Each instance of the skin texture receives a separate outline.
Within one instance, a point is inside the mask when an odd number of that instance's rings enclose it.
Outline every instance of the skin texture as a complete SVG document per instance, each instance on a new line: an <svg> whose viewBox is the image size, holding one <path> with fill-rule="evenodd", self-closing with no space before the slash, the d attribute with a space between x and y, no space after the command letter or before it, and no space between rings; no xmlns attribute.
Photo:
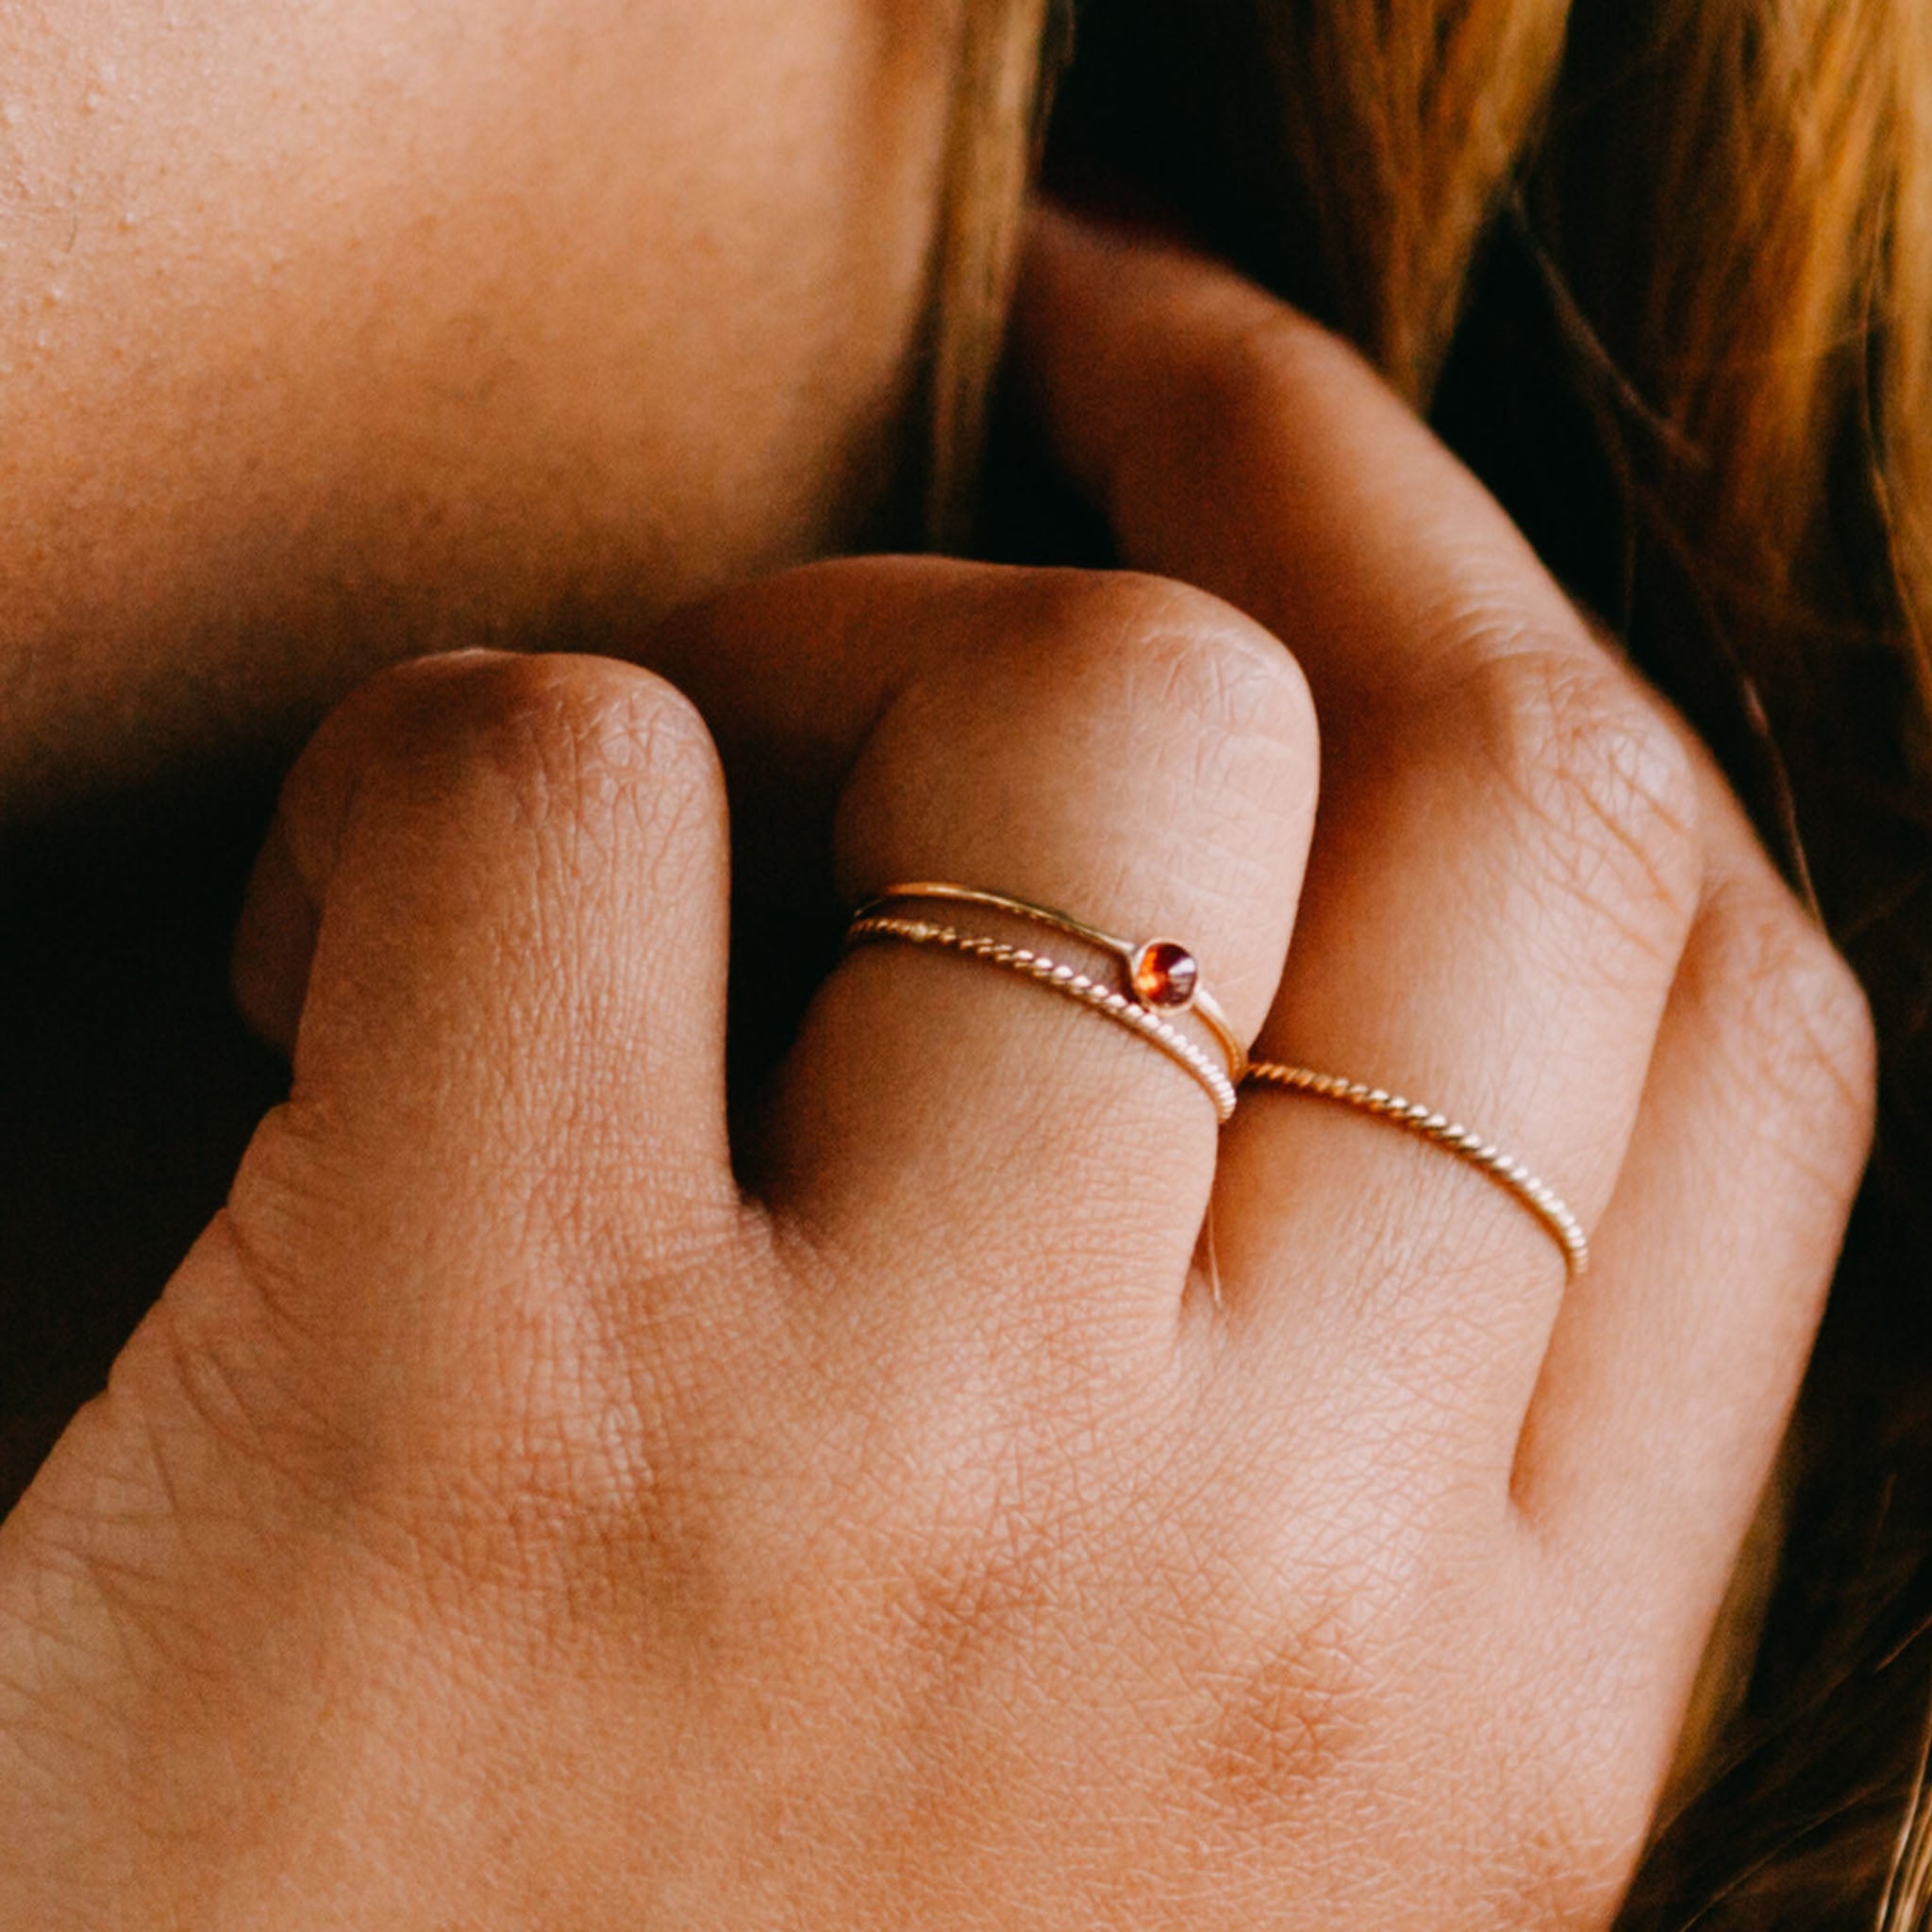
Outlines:
<svg viewBox="0 0 1932 1932"><path fill-rule="evenodd" d="M436 646L623 635L691 595L846 541L889 481L925 295L954 19L947 0L724 0L639 6L628 0L481 0L455 8L349 0L290 8L231 0L32 0L0 19L0 816L299 741L321 709L375 665Z"/></svg>
<svg viewBox="0 0 1932 1932"><path fill-rule="evenodd" d="M0 1507L10 1506L215 1205L281 1074L235 1023L225 986L226 938L277 779L327 708L376 665L444 645L630 649L652 619L693 594L852 541L891 486L922 344L956 20L951 0L488 0L410 7L387 0L25 0L0 8L0 908L10 937L0 962Z"/></svg>
<svg viewBox="0 0 1932 1932"><path fill-rule="evenodd" d="M1778 883L1699 752L1574 612L1490 500L1344 348L1256 292L1190 258L1046 223L1021 305L1035 408L1142 575L1100 575L860 558L741 587L668 625L641 653L680 683L607 658L458 656L384 674L331 716L288 778L236 958L244 1008L292 1050L291 1097L263 1123L220 1214L0 1536L0 1919L43 1925L1352 1927L1601 1925L1640 1844L1702 1646L1800 1372L1870 1127L1871 1039L1856 987ZM1573 1291L1548 1237L1466 1168L1369 1121L1262 1095L1220 1135L1199 1089L1126 1032L984 966L875 947L833 967L735 1147L726 1129L725 973L733 842L740 891L810 910L910 874L991 883L1124 931L1185 934L1241 1032L1269 1054L1403 1081L1527 1152L1591 1226L1596 1263Z"/></svg>

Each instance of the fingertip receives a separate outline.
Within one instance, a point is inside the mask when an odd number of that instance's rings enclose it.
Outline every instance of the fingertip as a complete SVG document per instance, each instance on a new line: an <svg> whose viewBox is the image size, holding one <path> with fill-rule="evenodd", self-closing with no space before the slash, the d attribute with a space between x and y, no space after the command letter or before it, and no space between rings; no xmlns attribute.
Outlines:
<svg viewBox="0 0 1932 1932"><path fill-rule="evenodd" d="M1095 363L1107 359L1111 344L1105 293L1126 242L1124 231L1085 219L1053 203L1039 203L1031 211L1015 295L1012 328L1014 372L1024 405L1047 425L1058 454L1084 488L1096 490L1109 464L1105 415L1084 408L1084 433L1068 434L1065 418L1086 390Z"/></svg>
<svg viewBox="0 0 1932 1932"><path fill-rule="evenodd" d="M1054 277L1065 279L1068 292L1099 291L1124 262L1137 259L1147 263L1164 258L1207 263L1177 221L1164 211L1108 197L1095 205L1084 199L1076 205L1060 198L1039 198L1029 208L1025 251L1023 257L1023 280L1036 273L1052 288Z"/></svg>
<svg viewBox="0 0 1932 1932"><path fill-rule="evenodd" d="M1257 398L1240 380L1257 363L1274 375L1292 371L1294 389L1332 382L1334 358L1354 356L1326 329L1254 285L1158 219L1090 215L1044 203L1034 209L1014 316L1014 363L1020 395L1043 426L1055 456L1079 486L1110 514L1133 561L1186 577L1196 572L1177 566L1194 547L1187 540L1174 547L1177 508L1168 504L1179 478L1215 461L1208 451L1247 423ZM1362 366L1349 375L1374 381Z"/></svg>
<svg viewBox="0 0 1932 1932"><path fill-rule="evenodd" d="M1106 214L1099 217L1042 199L1030 208L1016 291L1015 329L1023 374L1037 373L1040 358L1061 341L1092 343L1091 331L1104 321L1103 296L1124 262L1136 250L1169 246L1168 239Z"/></svg>

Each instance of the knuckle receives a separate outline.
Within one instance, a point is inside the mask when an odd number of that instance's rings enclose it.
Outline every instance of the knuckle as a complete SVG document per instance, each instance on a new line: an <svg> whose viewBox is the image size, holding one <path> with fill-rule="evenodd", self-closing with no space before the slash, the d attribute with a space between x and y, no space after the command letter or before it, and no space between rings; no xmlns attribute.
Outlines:
<svg viewBox="0 0 1932 1932"><path fill-rule="evenodd" d="M592 825L646 803L656 823L677 819L723 795L714 749L694 707L666 682L633 666L591 657L475 652L421 659L386 669L359 688L325 722L284 790L284 814L304 876L326 875L333 851L358 812L423 808L522 829L564 819Z"/></svg>
<svg viewBox="0 0 1932 1932"><path fill-rule="evenodd" d="M1634 910L1657 915L1678 937L1690 922L1703 868L1698 778L1690 754L1666 718L1629 678L1593 648L1552 636L1546 624L1491 615L1479 622L1486 635L1457 656L1477 660L1450 696L1470 722L1486 773L1510 808L1525 840L1567 892L1600 904L1625 924Z"/></svg>
<svg viewBox="0 0 1932 1932"><path fill-rule="evenodd" d="M1344 342L1294 311L1274 303L1256 304L1246 291L1231 290L1210 299L1195 333L1205 349L1191 365L1187 386L1187 418L1207 445L1238 454L1270 432L1267 426L1293 421L1304 412L1308 389L1341 378L1354 381L1364 373L1358 358Z"/></svg>
<svg viewBox="0 0 1932 1932"><path fill-rule="evenodd" d="M491 772L503 775L538 812L599 804L641 784L654 793L675 799L709 791L716 781L710 741L692 705L668 684L629 665L589 657L534 656L492 659L471 684L458 729Z"/></svg>
<svg viewBox="0 0 1932 1932"><path fill-rule="evenodd" d="M607 895L678 890L686 863L697 853L708 862L724 825L723 781L709 736L691 702L660 679L617 661L585 657L500 657L480 663L450 714L433 729L447 733L448 770L437 784L442 808L527 856L545 892L615 906ZM629 861L622 867L607 862L621 850Z"/></svg>
<svg viewBox="0 0 1932 1932"><path fill-rule="evenodd" d="M880 1583L889 1647L942 1675L985 1650L1031 1648L1097 1580L1135 1506L1091 1492L1080 1446L1108 1426L1093 1417L1049 1414L1038 1392L1013 1387L1003 1365L976 1345L941 1345L919 1371L868 1383L870 1407L858 1465L841 1468L839 1484L860 1568Z"/></svg>
<svg viewBox="0 0 1932 1932"><path fill-rule="evenodd" d="M925 1544L904 1541L879 1569L887 1583L883 1593L890 1649L915 1662L919 1674L945 1680L959 1674L973 1657L1009 1647L1024 1649L1038 1640L1061 1592L1057 1581L1059 1549L1052 1526L1014 1509L969 1535L941 1536Z"/></svg>
<svg viewBox="0 0 1932 1932"><path fill-rule="evenodd" d="M1023 1481L996 1447L968 1450L948 1469L927 1445L903 1444L886 1492L848 1493L850 1557L877 1609L874 1638L878 1652L921 1681L939 1686L969 1674L972 1659L1005 1651L1022 1653L1040 1641L1067 1589L1074 1528L1034 1483Z"/></svg>
<svg viewBox="0 0 1932 1932"><path fill-rule="evenodd" d="M1067 643L1066 661L1076 676L1112 684L1137 711L1143 707L1172 720L1192 737L1205 728L1224 737L1261 738L1301 753L1312 753L1316 736L1314 705L1302 670L1282 642L1235 608L1190 585L1146 574L1122 572L1063 576L1054 593L1059 600L1050 625Z"/></svg>
<svg viewBox="0 0 1932 1932"><path fill-rule="evenodd" d="M1388 1716L1389 1691L1354 1612L1339 1609L1312 1615L1282 1641L1208 1685L1214 1712L1207 1741L1206 1779L1223 1809L1242 1825L1270 1832L1295 1828L1317 1805L1331 1805Z"/></svg>
<svg viewBox="0 0 1932 1932"><path fill-rule="evenodd" d="M1713 893L1686 967L1699 975L1723 1022L1724 1040L1740 1075L1762 1100L1781 1101L1787 1114L1808 1122L1811 1141L1823 1147L1854 1149L1861 1159L1875 1107L1876 1044L1870 1008L1857 979L1820 928L1787 892L1769 880L1730 883Z"/></svg>

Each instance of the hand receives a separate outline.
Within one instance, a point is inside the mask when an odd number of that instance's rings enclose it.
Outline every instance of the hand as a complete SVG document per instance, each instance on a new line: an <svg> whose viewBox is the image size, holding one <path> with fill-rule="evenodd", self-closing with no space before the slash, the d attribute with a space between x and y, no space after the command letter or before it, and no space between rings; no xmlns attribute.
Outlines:
<svg viewBox="0 0 1932 1932"><path fill-rule="evenodd" d="M1138 563L1192 583L899 561L832 564L733 593L657 640L736 769L790 803L740 834L748 876L824 874L848 898L908 874L979 883L1196 946L1237 1027L1266 1054L1401 1087L1477 1122L1558 1185L1592 1232L1592 1270L1571 1289L1547 1234L1462 1161L1324 1103L1256 1093L1224 1134L1199 1088L1130 1033L987 964L883 944L854 952L823 985L734 1175L724 1102L727 843L721 772L698 713L649 673L594 659L455 658L387 674L333 717L289 780L239 968L250 1008L293 1040L293 1093L258 1133L230 1200L0 1537L0 1923L63 1927L1205 1926L1417 1928L1603 1923L1638 1849L1704 1641L1802 1365L1868 1132L1870 1042L1857 991L1779 886L1701 755L1570 609L1491 503L1341 346L1214 269L1046 225L1024 298L1029 354L1048 427Z"/></svg>

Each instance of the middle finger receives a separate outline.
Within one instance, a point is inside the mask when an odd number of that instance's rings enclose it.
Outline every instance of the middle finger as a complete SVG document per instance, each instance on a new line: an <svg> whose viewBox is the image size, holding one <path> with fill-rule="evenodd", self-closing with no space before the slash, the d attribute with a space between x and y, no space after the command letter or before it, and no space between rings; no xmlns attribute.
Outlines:
<svg viewBox="0 0 1932 1932"><path fill-rule="evenodd" d="M860 559L797 572L717 600L678 652L735 774L735 745L770 744L779 716L787 741L842 741L833 846L838 884L847 906L906 881L941 881L1057 908L1126 940L1174 939L1190 948L1244 1046L1274 996L1299 888L1315 799L1316 744L1305 682L1278 642L1219 601L1178 585L1116 573L1008 571L912 559ZM773 1202L844 1249L934 1255L948 1273L968 1274L985 1320L987 1294L1173 1320L1214 1177L1218 1118L1205 1087L1142 1036L1005 964L938 946L890 941L851 951L821 990L774 1091L762 1151L763 1186ZM1122 987L1123 970L1068 934L977 904L894 897L887 911L1035 952ZM1174 1019L1213 1060L1219 1049L1193 1014ZM782 682L747 673L745 652L784 670ZM725 697L706 688L724 663L738 666Z"/></svg>

